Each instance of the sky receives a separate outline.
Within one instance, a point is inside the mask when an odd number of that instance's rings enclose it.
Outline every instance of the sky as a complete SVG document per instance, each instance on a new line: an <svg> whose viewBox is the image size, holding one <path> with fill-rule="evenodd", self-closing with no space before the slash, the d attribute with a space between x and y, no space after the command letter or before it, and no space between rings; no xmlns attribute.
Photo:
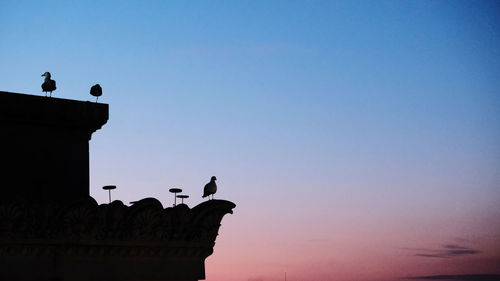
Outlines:
<svg viewBox="0 0 500 281"><path fill-rule="evenodd" d="M234 214L224 216L213 253L206 261L206 281L282 281L286 272L289 281L390 281L422 276L431 281L444 274L462 281L465 275L500 274L500 47L500 2L494 1L98 1L0 1L0 90L41 95L42 72L50 71L58 86L53 97L93 101L88 88L98 82L104 90L99 101L110 105L110 121L92 136L90 144L90 193L100 204L108 201L103 185L116 184L112 199L128 202L148 197L158 198L166 208L172 205L171 187L180 187L191 197L186 201L190 208L202 202L202 188L214 174L219 188L214 198L235 202Z"/></svg>

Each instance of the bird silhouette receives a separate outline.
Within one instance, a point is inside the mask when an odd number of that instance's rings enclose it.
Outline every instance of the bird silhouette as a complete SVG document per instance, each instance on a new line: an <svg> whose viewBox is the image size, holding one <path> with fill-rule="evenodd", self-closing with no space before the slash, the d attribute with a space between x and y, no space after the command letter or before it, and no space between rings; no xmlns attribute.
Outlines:
<svg viewBox="0 0 500 281"><path fill-rule="evenodd" d="M90 92L91 95L96 97L96 102L97 104L98 97L102 95L102 89L100 85L99 84L95 84L95 85L91 87Z"/></svg>
<svg viewBox="0 0 500 281"><path fill-rule="evenodd" d="M217 191L216 178L215 176L212 176L210 182L205 185L204 189L204 193L202 197L204 198L211 195L213 200L213 196L216 192Z"/></svg>
<svg viewBox="0 0 500 281"><path fill-rule="evenodd" d="M50 72L46 72L40 76L45 77L44 82L41 86L42 87L42 91L45 92L45 97L47 94L47 92L50 92L50 98L51 96L52 91L56 90L56 81L52 80L51 81L51 76Z"/></svg>

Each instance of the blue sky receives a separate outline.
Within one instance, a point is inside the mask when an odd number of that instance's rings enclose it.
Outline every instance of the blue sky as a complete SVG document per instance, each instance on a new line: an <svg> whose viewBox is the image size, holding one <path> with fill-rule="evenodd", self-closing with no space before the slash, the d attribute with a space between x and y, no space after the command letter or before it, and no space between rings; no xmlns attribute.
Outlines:
<svg viewBox="0 0 500 281"><path fill-rule="evenodd" d="M229 248L237 249L237 240L225 236L244 237L241 229L269 229L275 233L294 233L288 240L317 239L330 242L322 248L336 247L349 239L342 253L360 263L377 264L355 246L367 242L359 233L384 236L384 229L395 229L395 237L368 242L375 256L387 253L373 245L391 245L393 249L442 245L456 238L469 239L471 248L487 247L476 237L498 237L499 229L500 168L500 5L493 1L119 1L3 1L0 13L0 90L41 95L42 72L50 71L59 86L53 96L81 100L94 100L88 93L90 86L100 82L104 93L99 101L110 104L110 121L91 138L91 194L100 202L106 202L107 194L99 188L107 184L117 184L116 198L127 202L150 196L160 198L166 207L171 203L168 187L180 186L192 197L187 202L192 206L201 202L201 187L215 174L219 180L218 197L234 201L238 206L235 214L224 222L215 253L206 269L219 268L211 276L229 276L222 270L234 257ZM256 232L252 238L258 246L280 240L279 236L266 238ZM293 257L294 247L277 246L273 251ZM286 264L278 269L271 266L261 277L272 281L274 270L283 270ZM324 261L332 258L327 254L319 255L314 247L305 247ZM409 268L420 268L422 261L408 258ZM288 267L303 268L300 259L290 259ZM254 265L257 261L242 258L238 264ZM381 279L393 278L395 273L380 273ZM494 238L488 247L500 247L500 242ZM434 274L430 264L421 274ZM394 260L400 253L395 250L387 255ZM269 265L281 256L269 256ZM299 226L306 226L308 233L299 232Z"/></svg>

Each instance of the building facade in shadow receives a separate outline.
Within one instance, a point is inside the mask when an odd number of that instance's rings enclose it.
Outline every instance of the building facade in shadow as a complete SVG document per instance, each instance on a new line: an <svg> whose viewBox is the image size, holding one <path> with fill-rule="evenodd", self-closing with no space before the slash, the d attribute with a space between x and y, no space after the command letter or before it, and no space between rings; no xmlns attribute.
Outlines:
<svg viewBox="0 0 500 281"><path fill-rule="evenodd" d="M119 201L99 205L89 194L89 142L93 133L101 128L108 120L108 104L52 98L5 92L0 92L0 151L2 155L0 213L0 280L73 280L77 281L98 280L126 280L135 281L158 280L192 281L205 279L204 261L212 253L222 218L226 214L231 213L236 204L223 200L210 200L191 208L184 204L166 208L155 198L145 198L128 207Z"/></svg>

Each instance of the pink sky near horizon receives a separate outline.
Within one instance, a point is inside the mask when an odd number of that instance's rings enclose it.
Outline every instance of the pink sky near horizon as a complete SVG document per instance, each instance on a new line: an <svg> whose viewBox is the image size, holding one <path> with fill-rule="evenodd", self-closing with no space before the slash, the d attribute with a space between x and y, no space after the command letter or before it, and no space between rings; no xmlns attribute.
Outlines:
<svg viewBox="0 0 500 281"><path fill-rule="evenodd" d="M308 229L293 231L287 235L286 231L277 233L273 227L262 226L262 234L249 233L242 237L243 227L233 220L226 217L223 222L213 256L206 260L207 280L269 280L273 281L284 280L284 272L287 272L287 280L399 280L406 277L437 275L449 275L479 273L497 273L500 266L500 246L498 242L499 236L478 235L467 238L458 238L455 231L459 229L466 233L480 233L479 229L461 229L457 225L443 229L435 228L440 233L433 233L427 230L418 231L413 227L404 226L399 228L381 226L376 230L369 226L348 228L342 231L332 228L330 233L317 240L308 240ZM434 253L425 250L441 250L445 244L463 246L479 251L480 255L463 256L448 258L433 258L414 256L419 253ZM482 227L483 232L500 231L499 226Z"/></svg>

